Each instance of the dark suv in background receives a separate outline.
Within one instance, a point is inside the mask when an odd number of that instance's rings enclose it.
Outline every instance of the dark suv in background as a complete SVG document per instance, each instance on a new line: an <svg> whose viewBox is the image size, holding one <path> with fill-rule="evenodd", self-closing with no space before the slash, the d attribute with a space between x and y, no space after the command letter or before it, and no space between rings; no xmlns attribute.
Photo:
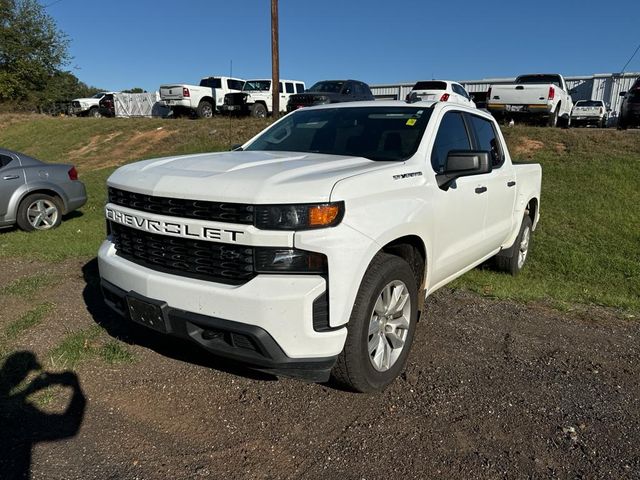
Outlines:
<svg viewBox="0 0 640 480"><path fill-rule="evenodd" d="M618 129L625 129L634 126L640 126L640 78L638 78L627 92L621 92L620 95L624 96L621 107L620 113L618 119Z"/></svg>
<svg viewBox="0 0 640 480"><path fill-rule="evenodd" d="M290 112L299 108L315 105L345 102L375 100L370 88L366 83L355 80L326 80L317 82L303 93L291 96L287 105L287 111Z"/></svg>

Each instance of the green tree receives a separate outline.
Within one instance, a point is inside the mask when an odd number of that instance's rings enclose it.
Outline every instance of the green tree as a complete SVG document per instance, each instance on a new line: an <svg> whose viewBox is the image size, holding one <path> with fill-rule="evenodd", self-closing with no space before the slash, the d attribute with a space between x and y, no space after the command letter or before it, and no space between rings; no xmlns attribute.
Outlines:
<svg viewBox="0 0 640 480"><path fill-rule="evenodd" d="M68 46L69 42L67 36L59 30L53 19L36 0L0 0L0 102L12 101L27 102L37 102L53 77L60 74L59 69L69 62Z"/></svg>
<svg viewBox="0 0 640 480"><path fill-rule="evenodd" d="M143 89L139 87L135 87L127 90L123 90L122 93L130 93L134 94L137 93L147 93L146 90Z"/></svg>

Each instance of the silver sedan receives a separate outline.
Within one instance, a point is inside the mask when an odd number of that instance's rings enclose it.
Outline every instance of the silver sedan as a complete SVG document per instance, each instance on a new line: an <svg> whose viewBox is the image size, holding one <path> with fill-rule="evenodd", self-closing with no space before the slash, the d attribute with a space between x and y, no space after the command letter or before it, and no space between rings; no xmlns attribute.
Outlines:
<svg viewBox="0 0 640 480"><path fill-rule="evenodd" d="M84 205L87 199L85 185L78 180L77 171L73 165L45 163L21 153L0 148L0 228L15 225L25 231L46 230L57 227L61 222L62 216Z"/></svg>

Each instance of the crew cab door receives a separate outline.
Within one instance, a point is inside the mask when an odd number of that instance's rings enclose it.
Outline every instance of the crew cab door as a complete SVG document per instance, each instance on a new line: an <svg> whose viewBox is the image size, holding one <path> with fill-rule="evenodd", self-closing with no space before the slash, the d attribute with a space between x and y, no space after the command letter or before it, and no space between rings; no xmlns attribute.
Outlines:
<svg viewBox="0 0 640 480"><path fill-rule="evenodd" d="M488 202L484 227L487 252L500 247L513 230L513 212L515 199L516 185L515 171L511 162L506 161L505 148L498 133L493 121L477 115L465 113L474 138L474 149L491 152L492 172L483 181L487 189L486 194Z"/></svg>
<svg viewBox="0 0 640 480"><path fill-rule="evenodd" d="M433 228L435 229L432 262L432 283L437 283L448 278L481 259L486 253L487 248L485 240L484 224L488 206L487 183L490 173L460 177L447 189L435 188ZM453 150L472 150L472 136L463 114L458 111L447 111L440 121L431 154L431 164L436 173L442 172L449 152Z"/></svg>

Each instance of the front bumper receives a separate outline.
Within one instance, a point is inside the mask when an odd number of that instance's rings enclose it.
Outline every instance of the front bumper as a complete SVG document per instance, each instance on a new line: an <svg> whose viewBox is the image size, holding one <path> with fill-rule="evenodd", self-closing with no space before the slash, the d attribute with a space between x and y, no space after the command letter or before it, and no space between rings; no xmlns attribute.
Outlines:
<svg viewBox="0 0 640 480"><path fill-rule="evenodd" d="M160 272L138 265L118 256L112 243L107 239L101 246L98 256L100 275L103 280L127 293L132 292L141 296L166 302L167 307L201 317L208 317L241 324L249 328L255 327L263 330L270 336L286 358L294 362L324 361L328 358L335 357L342 351L347 333L346 327L342 327L322 332L315 331L313 325L313 302L327 291L326 279L316 275L259 275L243 285L233 286ZM226 351L218 350L218 344L201 345L224 356Z"/></svg>
<svg viewBox="0 0 640 480"><path fill-rule="evenodd" d="M243 105L230 105L224 104L220 106L220 110L222 113L229 114L242 115L246 115L250 114L250 105L245 104Z"/></svg>
<svg viewBox="0 0 640 480"><path fill-rule="evenodd" d="M220 356L241 362L258 370L280 375L295 377L317 382L327 381L336 360L336 356L321 358L289 358L266 330L260 327L180 310L169 306L165 303L133 293L129 293L102 279L101 285L106 304L124 317L130 319L127 296L132 296L138 300L160 305L167 334L194 342L206 350Z"/></svg>

